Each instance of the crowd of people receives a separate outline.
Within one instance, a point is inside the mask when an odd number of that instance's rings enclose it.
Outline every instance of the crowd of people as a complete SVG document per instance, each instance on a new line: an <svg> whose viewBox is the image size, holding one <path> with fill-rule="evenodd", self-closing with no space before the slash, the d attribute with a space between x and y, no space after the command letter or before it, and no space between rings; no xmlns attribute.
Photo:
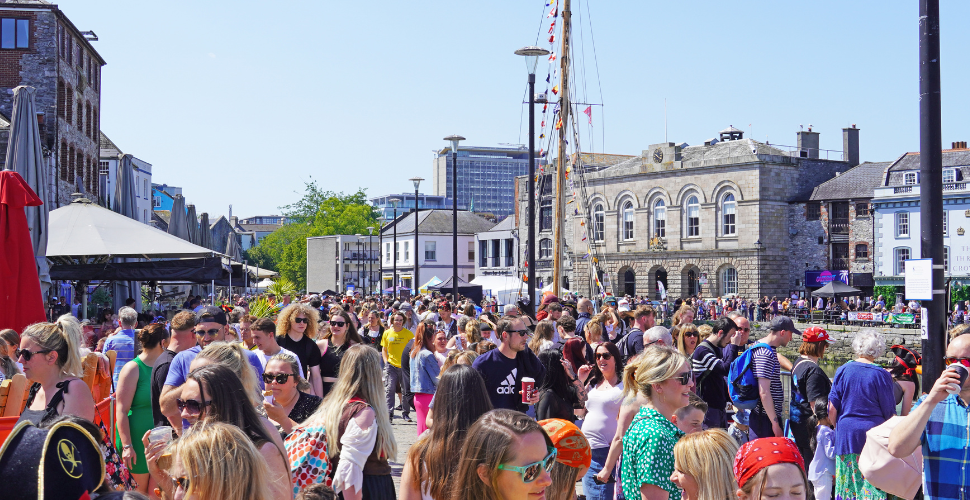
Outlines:
<svg viewBox="0 0 970 500"><path fill-rule="evenodd" d="M0 331L0 373L5 378L21 371L32 384L20 421L43 429L74 418L102 445L105 478L90 498L126 491L127 498L202 499L522 499L689 499L760 498L881 499L888 495L864 476L860 456L871 428L893 422L885 454L906 458L920 448L925 459L924 496L936 499L963 498L968 482L970 382L949 370L922 395L916 371L920 355L901 345L889 346L878 330L860 330L851 341L856 358L839 368L832 381L819 366L832 339L822 327L799 330L787 315L766 315L767 333L754 343L749 312L729 301L709 322L694 322L709 314L700 301L679 301L676 311L657 310L649 303L607 299L598 312L589 298L567 303L547 293L532 317L522 304L499 305L441 296L419 296L403 302L384 297L308 297L281 300L272 317L253 317L244 298L219 308L195 302L168 318L145 319L127 305L117 312L117 326L92 336L71 313L20 331ZM114 429L97 426L95 395L80 378L82 357L112 351L117 359L111 377L115 402ZM965 324L952 331L946 359L957 367L970 367L970 329ZM750 405L741 404L728 376L741 363L748 363L753 379ZM392 429L416 421L418 441L403 454ZM800 336L799 358L788 361L777 350ZM789 407L780 375L783 370L793 373ZM394 486L392 462L403 462L399 492ZM876 363L890 348L894 358L887 368ZM671 329L657 324L669 317Z"/></svg>

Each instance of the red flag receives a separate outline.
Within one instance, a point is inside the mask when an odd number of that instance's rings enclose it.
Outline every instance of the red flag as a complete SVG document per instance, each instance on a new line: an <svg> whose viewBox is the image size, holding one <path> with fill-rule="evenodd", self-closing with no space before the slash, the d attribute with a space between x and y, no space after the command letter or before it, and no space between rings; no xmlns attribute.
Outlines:
<svg viewBox="0 0 970 500"><path fill-rule="evenodd" d="M552 34L554 30L556 23L557 22L553 21L550 26L548 33Z"/></svg>
<svg viewBox="0 0 970 500"><path fill-rule="evenodd" d="M562 120L560 117L555 126L555 130L559 130L562 126Z"/></svg>
<svg viewBox="0 0 970 500"><path fill-rule="evenodd" d="M549 37L549 43L554 43L555 39L555 35L554 34Z"/></svg>
<svg viewBox="0 0 970 500"><path fill-rule="evenodd" d="M553 51L552 53L550 53L548 60L550 62L554 62L556 59L556 55Z"/></svg>
<svg viewBox="0 0 970 500"><path fill-rule="evenodd" d="M591 106L589 106L582 112L587 115L589 119L589 124L592 125Z"/></svg>

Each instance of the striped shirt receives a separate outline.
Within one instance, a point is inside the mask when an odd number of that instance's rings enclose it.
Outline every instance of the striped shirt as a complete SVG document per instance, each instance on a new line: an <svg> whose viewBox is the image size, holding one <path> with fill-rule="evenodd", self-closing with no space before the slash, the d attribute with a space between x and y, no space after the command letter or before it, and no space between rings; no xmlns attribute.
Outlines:
<svg viewBox="0 0 970 500"><path fill-rule="evenodd" d="M921 438L924 461L924 495L927 500L965 500L970 498L970 409L958 395L950 395L933 409ZM926 399L925 395L918 400L914 409Z"/></svg>
<svg viewBox="0 0 970 500"><path fill-rule="evenodd" d="M776 417L781 418L784 395L783 388L780 379L780 365L774 349L766 347L759 347L752 352L752 362L753 374L758 378L770 379L770 391L775 412ZM753 411L760 414L767 415L762 403L760 401Z"/></svg>

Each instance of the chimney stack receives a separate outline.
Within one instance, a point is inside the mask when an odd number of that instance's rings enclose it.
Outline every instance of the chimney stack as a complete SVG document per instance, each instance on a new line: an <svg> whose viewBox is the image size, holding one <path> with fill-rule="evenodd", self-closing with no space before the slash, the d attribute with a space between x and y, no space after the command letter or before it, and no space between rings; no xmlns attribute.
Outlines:
<svg viewBox="0 0 970 500"><path fill-rule="evenodd" d="M965 141L955 141L957 142L952 142L952 149L967 149L967 142Z"/></svg>
<svg viewBox="0 0 970 500"><path fill-rule="evenodd" d="M854 166L860 164L859 141L859 130L854 123L850 128L843 128L843 160L849 163L850 166Z"/></svg>
<svg viewBox="0 0 970 500"><path fill-rule="evenodd" d="M803 130L797 132L797 147L799 150L799 157L804 158L819 158L819 132L812 132L812 127L810 124L807 131Z"/></svg>

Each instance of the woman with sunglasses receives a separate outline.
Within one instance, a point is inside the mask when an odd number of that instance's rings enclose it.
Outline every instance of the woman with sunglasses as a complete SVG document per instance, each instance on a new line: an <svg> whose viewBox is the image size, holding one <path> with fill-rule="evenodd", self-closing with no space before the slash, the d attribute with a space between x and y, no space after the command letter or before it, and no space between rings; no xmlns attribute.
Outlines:
<svg viewBox="0 0 970 500"><path fill-rule="evenodd" d="M90 389L79 378L83 371L80 353L81 326L77 319L70 315L63 315L54 323L36 323L29 326L23 331L19 349L15 350L16 361L22 364L25 376L32 382L25 408L17 422L28 421L38 426L61 415L72 415L94 421L95 405Z"/></svg>
<svg viewBox="0 0 970 500"><path fill-rule="evenodd" d="M621 470L623 496L630 499L641 498L653 500L681 500L681 491L670 479L674 469L673 447L684 434L671 420L675 410L687 406L693 385L690 362L687 357L670 347L656 346L646 350L638 356L638 362L627 366L624 373L624 391L634 391L645 398L646 403L640 408L623 437Z"/></svg>
<svg viewBox="0 0 970 500"><path fill-rule="evenodd" d="M268 360L262 377L267 391L272 391L272 398L265 398L262 406L270 420L279 428L281 436L285 436L292 432L293 428L302 423L314 413L323 399L308 393L309 385L300 372L297 359L291 355L279 352Z"/></svg>
<svg viewBox="0 0 970 500"><path fill-rule="evenodd" d="M350 347L363 343L349 313L338 307L333 307L330 314L329 330L322 335L322 339L316 343L321 353L320 373L322 381L323 397L329 394L337 380L343 356Z"/></svg>
<svg viewBox="0 0 970 500"><path fill-rule="evenodd" d="M267 498L278 500L287 500L293 497L289 467L284 449L266 428L253 406L249 404L247 393L237 375L226 366L219 364L212 364L193 370L189 375L176 402L183 418L193 425L184 435L189 436L197 430L197 426L214 421L233 425L241 430L256 448L268 466L269 474L265 482L272 493ZM153 477L159 485L172 480L162 477Z"/></svg>
<svg viewBox="0 0 970 500"><path fill-rule="evenodd" d="M700 333L697 326L692 323L688 323L673 328L672 333L676 341L678 351L690 358L698 345Z"/></svg>
<svg viewBox="0 0 970 500"><path fill-rule="evenodd" d="M614 496L615 479L612 470L606 470L603 478L598 477L603 469L608 456L609 449L617 428L617 420L623 400L623 385L619 375L623 373L623 363L618 349L615 344L608 342L597 345L594 352L595 362L587 386L587 400L585 405L587 412L582 423L582 430L590 445L592 452L592 460L588 471L582 479L584 493L588 500L612 500Z"/></svg>
<svg viewBox="0 0 970 500"><path fill-rule="evenodd" d="M125 463L138 485L136 490L147 495L149 490L149 477L144 448L139 438L154 427L151 393L151 372L156 361L164 350L163 342L168 336L164 324L154 323L136 332L136 338L143 348L142 352L122 368L118 381L115 410L116 427L116 449L121 453Z"/></svg>
<svg viewBox="0 0 970 500"><path fill-rule="evenodd" d="M276 322L277 345L294 353L298 356L305 377L310 383L313 394L320 396L324 394L322 386L320 368L321 354L314 341L317 331L319 315L317 310L304 303L294 303L283 309Z"/></svg>
<svg viewBox="0 0 970 500"><path fill-rule="evenodd" d="M557 452L552 441L535 420L520 412L499 408L485 414L469 428L459 456L457 473L449 496L450 500L481 500L543 498L547 489L552 483L550 472L555 464Z"/></svg>

